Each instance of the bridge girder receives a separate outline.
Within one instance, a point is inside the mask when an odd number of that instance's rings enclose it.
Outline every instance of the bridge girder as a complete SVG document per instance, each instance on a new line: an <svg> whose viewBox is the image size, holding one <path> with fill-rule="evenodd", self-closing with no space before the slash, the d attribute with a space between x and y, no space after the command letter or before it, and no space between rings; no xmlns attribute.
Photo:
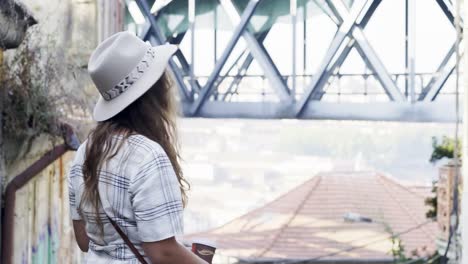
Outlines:
<svg viewBox="0 0 468 264"><path fill-rule="evenodd" d="M296 94L288 84L288 78L294 78L298 76L285 76L281 74L263 43L270 30L254 33L249 24L260 3L266 0L250 0L241 12L232 0L218 0L218 6L223 9L229 19L235 27L227 44L215 64L204 85L200 84L198 78L191 77L192 67L180 49L171 61L169 67L177 84L183 115L189 117L230 118L275 118L368 120L430 122L452 122L455 118L455 109L449 103L436 100L447 80L453 74L455 67L454 57L456 56L455 46L451 47L435 72L416 98L411 98L397 86L397 76L390 74L366 37L364 29L383 0L369 0L357 1L350 7L341 0L323 0L324 8L331 11L327 14L337 26L337 30L316 72L312 75L309 83L301 94ZM372 73L367 76L372 76L380 83L389 102L370 102L362 103L340 102L324 102L323 97L328 92L324 89L331 83L331 79L341 77L337 73L354 47ZM243 79L247 77L246 72L254 59L265 74L261 77L267 81L279 100L275 101L260 101L256 102L242 101L232 102L231 98L239 93L238 89ZM161 31L159 19L165 11L164 7L155 15L151 14L151 7L146 0L135 0L146 20L140 36L155 45L166 43L180 44L187 31L179 32L167 38ZM434 0L451 24L455 27L453 7L450 1L442 0ZM230 66L227 65L234 48L241 39L246 43L246 48ZM219 92L219 85L228 78L232 79L224 94ZM228 67L227 73L221 74L223 67ZM415 78L407 74L404 78ZM234 69L238 71L234 74L230 74ZM408 11L405 20L408 24Z"/></svg>

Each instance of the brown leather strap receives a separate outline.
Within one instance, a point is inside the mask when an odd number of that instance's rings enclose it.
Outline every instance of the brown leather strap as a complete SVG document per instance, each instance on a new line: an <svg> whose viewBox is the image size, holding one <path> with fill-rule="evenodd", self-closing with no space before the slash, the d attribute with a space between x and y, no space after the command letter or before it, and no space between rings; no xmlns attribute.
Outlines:
<svg viewBox="0 0 468 264"><path fill-rule="evenodd" d="M142 264L148 264L148 263L140 253L129 239L127 236L117 224L116 222L112 220L108 215L107 217L117 232L121 237L134 254Z"/></svg>

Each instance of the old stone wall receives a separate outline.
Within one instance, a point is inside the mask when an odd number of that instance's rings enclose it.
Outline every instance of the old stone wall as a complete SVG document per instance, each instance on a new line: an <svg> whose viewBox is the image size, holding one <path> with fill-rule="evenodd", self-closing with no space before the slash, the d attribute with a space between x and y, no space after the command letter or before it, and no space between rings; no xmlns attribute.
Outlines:
<svg viewBox="0 0 468 264"><path fill-rule="evenodd" d="M87 64L89 56L100 40L123 28L123 16L124 0L22 0L23 4L27 7L38 21L30 33L35 34L30 40L42 50L53 53L56 58L63 62L63 67L68 69L69 76L60 82L61 88L70 93L76 94L80 93L78 100L84 102L88 111L73 111L69 112L64 108L59 111L66 111L65 121L72 124L82 141L93 123L89 114L98 96L87 73ZM80 263L84 257L76 244L69 214L68 201L67 176L69 165L74 155L70 151L45 169L25 186L18 190L16 194L14 229L14 242L13 263ZM1 148L6 154L14 153L16 158L7 162L5 174L0 176L3 183L0 190L5 191L5 186L14 177L40 158L56 144L60 144L60 140L54 139L45 135L35 136L19 142L9 142ZM5 54L6 60L13 58L16 50L8 50ZM4 160L6 155L0 155L0 160Z"/></svg>
<svg viewBox="0 0 468 264"><path fill-rule="evenodd" d="M80 263L83 256L75 241L68 208L68 191L67 176L69 165L74 156L74 152L68 152L45 169L27 184L16 192L14 231L14 242L13 263ZM58 142L52 142L48 136L41 136L32 142L31 148L27 155L13 164L8 172L10 180L40 158Z"/></svg>
<svg viewBox="0 0 468 264"><path fill-rule="evenodd" d="M74 237L68 207L67 172L74 153L70 151L45 169L25 186L18 190L16 194L14 226L13 225L14 241L7 241L13 244L13 263L81 263L83 255L77 246ZM97 0L21 0L22 4L30 10L39 23L29 30L30 36L28 44L38 47L43 52L52 53L59 63L64 63L60 67L68 69L67 74L60 83L60 88L71 93L83 95L79 99L85 103L88 111L78 111L71 113L66 112L66 122L72 123L82 140L92 122L89 116L89 112L97 95L87 74L87 66L88 58L98 42L98 24L97 17L98 9ZM0 175L3 184L0 189L4 192L7 184L16 176L41 157L46 152L62 142L45 135L31 137L17 142L9 138L4 140L9 144L3 145L2 150L6 155L0 155L0 159L4 160L7 156L16 157L12 160L8 158L4 174ZM18 50L9 50L5 52L6 63L14 57ZM55 92L51 87L51 93Z"/></svg>

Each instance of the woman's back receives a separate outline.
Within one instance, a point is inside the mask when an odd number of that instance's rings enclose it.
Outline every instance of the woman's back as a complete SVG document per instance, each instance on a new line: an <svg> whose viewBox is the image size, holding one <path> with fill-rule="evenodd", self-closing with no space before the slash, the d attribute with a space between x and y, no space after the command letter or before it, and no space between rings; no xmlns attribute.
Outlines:
<svg viewBox="0 0 468 264"><path fill-rule="evenodd" d="M83 166L85 159L86 141L79 149L71 167L69 176L70 212L73 220L83 220L86 224L86 232L90 240L88 263L139 263L135 256L112 226L107 216L114 220L140 252L144 256L144 252L141 247L141 242L160 241L183 233L183 204L179 184L169 158L159 144L141 135L131 135L127 138L116 134L113 139L116 146L122 144L115 156L103 163L99 172L99 182L98 186L101 205L99 211L99 216L102 223L102 231L96 219L96 214L92 205L85 202L80 206L84 189Z"/></svg>
<svg viewBox="0 0 468 264"><path fill-rule="evenodd" d="M88 140L79 149L70 172L70 208L74 231L78 246L85 252L89 251L88 263L159 263L200 264L205 262L176 241L175 236L183 233L183 207L187 200L186 190L190 187L181 170L176 131L176 110L171 78L166 69L170 59L177 50L177 46L168 44L156 46L152 46L129 32L119 32L104 40L93 52L88 63L88 72L100 95L93 111L93 117L97 124L89 133Z"/></svg>

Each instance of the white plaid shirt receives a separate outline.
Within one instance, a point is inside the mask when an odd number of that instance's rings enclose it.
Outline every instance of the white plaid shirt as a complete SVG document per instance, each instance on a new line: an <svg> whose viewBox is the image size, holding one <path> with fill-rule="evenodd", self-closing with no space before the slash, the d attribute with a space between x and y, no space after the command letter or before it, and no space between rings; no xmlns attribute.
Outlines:
<svg viewBox="0 0 468 264"><path fill-rule="evenodd" d="M113 219L126 234L142 255L144 255L140 242L160 241L183 233L183 208L181 194L178 181L170 161L162 147L157 143L141 135L131 135L123 144L117 155L102 166L99 177L99 189L102 205L99 216L104 226L104 232L102 238L96 224L96 216L89 204L83 204L83 220L77 210L80 203L84 187L82 167L85 157L86 141L81 145L77 152L69 173L69 197L71 217L74 220L82 220L86 222L86 229L90 242L90 253L87 260L88 263L139 263L135 256L118 234L107 218L106 214ZM113 136L116 141L124 140L122 136Z"/></svg>

